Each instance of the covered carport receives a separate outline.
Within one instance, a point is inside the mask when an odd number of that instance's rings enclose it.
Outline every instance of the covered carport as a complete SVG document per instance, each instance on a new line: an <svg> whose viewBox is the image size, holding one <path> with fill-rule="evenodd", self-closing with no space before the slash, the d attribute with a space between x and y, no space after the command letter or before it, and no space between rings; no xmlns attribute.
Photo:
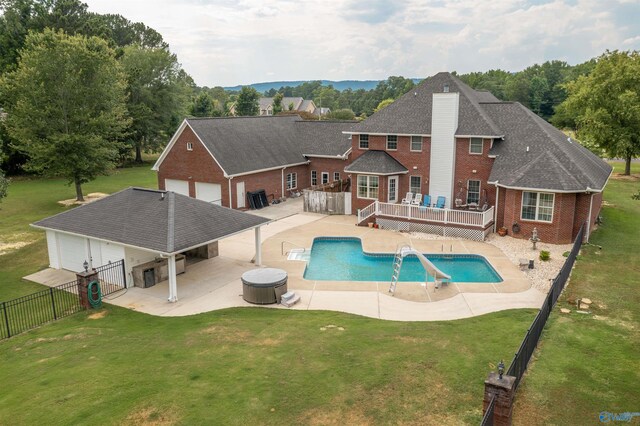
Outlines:
<svg viewBox="0 0 640 426"><path fill-rule="evenodd" d="M50 268L63 269L79 272L85 261L91 267L98 267L117 259L111 259L116 252L124 259L127 276L127 286L133 285L133 269L137 266L157 259L166 264L169 287L168 301L175 303L178 299L176 257L183 253L213 244L224 238L252 229L255 233L255 265L261 265L261 238L260 227L270 221L269 219L234 210L173 192L140 188L129 188L102 199L36 222L32 226L46 231Z"/></svg>

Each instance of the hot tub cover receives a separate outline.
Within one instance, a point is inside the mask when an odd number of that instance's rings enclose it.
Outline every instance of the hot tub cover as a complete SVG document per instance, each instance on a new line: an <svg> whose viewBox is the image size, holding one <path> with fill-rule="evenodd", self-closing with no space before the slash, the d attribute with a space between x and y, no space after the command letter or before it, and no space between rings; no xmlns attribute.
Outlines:
<svg viewBox="0 0 640 426"><path fill-rule="evenodd" d="M241 278L243 284L255 287L272 287L284 284L287 280L287 272L281 269L273 268L261 268L248 271L244 273Z"/></svg>

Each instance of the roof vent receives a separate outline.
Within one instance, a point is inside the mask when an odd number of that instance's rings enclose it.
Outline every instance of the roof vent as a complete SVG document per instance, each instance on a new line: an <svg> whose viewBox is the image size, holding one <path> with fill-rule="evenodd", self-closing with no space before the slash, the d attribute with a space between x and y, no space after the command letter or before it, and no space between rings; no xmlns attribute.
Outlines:
<svg viewBox="0 0 640 426"><path fill-rule="evenodd" d="M448 93L449 91L449 86L448 84L444 84L443 91L444 93Z"/></svg>
<svg viewBox="0 0 640 426"><path fill-rule="evenodd" d="M161 195L161 200L164 200L165 194L165 192L162 192Z"/></svg>
<svg viewBox="0 0 640 426"><path fill-rule="evenodd" d="M529 146L526 147L526 151L528 154L529 150Z"/></svg>
<svg viewBox="0 0 640 426"><path fill-rule="evenodd" d="M414 97L417 96L417 92L414 92Z"/></svg>
<svg viewBox="0 0 640 426"><path fill-rule="evenodd" d="M571 137L568 137L567 139L569 143L572 143L572 141Z"/></svg>

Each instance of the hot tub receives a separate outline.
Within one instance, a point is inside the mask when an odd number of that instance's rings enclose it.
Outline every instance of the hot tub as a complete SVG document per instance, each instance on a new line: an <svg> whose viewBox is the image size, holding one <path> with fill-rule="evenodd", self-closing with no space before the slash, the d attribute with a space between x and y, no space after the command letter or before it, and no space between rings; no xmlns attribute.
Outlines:
<svg viewBox="0 0 640 426"><path fill-rule="evenodd" d="M243 299L249 303L258 304L267 304L280 303L281 295L287 292L287 272L283 270L274 268L260 268L245 272L241 278L243 285Z"/></svg>

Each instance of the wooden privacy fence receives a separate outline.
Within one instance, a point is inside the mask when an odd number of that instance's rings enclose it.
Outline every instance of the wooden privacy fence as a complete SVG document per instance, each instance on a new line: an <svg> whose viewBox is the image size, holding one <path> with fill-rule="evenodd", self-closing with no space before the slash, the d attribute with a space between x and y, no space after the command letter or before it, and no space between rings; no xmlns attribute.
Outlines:
<svg viewBox="0 0 640 426"><path fill-rule="evenodd" d="M303 192L303 203L305 212L310 212L331 215L351 215L351 192L329 192L305 189Z"/></svg>

